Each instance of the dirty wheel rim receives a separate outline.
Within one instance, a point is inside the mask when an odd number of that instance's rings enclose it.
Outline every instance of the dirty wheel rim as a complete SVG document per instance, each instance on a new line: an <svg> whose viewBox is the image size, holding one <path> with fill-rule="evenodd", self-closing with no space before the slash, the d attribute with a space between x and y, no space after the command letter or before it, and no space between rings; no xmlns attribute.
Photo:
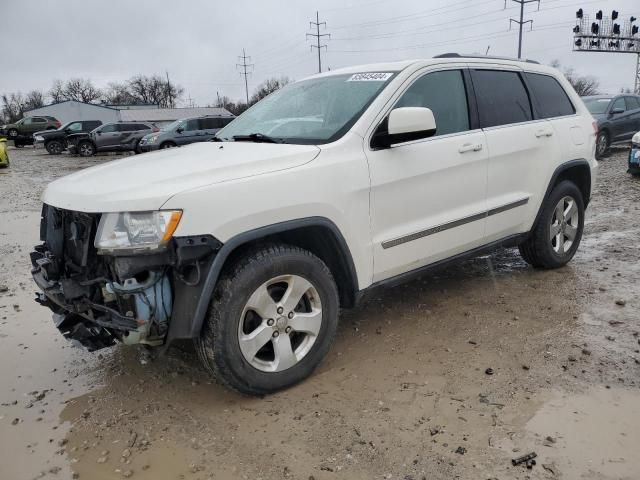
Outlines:
<svg viewBox="0 0 640 480"><path fill-rule="evenodd" d="M575 199L569 196L565 196L559 201L554 210L552 217L549 234L551 245L554 251L560 255L564 255L570 250L574 243L576 238L580 220L578 208Z"/></svg>
<svg viewBox="0 0 640 480"><path fill-rule="evenodd" d="M85 143L80 146L80 151L81 155L86 156L91 156L93 153L93 149L91 145Z"/></svg>
<svg viewBox="0 0 640 480"><path fill-rule="evenodd" d="M18 134L17 130L10 130L8 133L10 137L17 137Z"/></svg>
<svg viewBox="0 0 640 480"><path fill-rule="evenodd" d="M602 134L598 136L597 145L598 155L603 155L605 152L607 148L607 139L606 135Z"/></svg>
<svg viewBox="0 0 640 480"><path fill-rule="evenodd" d="M305 278L295 275L282 275L271 279L264 283L251 294L242 312L238 328L238 340L241 352L246 361L258 370L265 372L280 372L292 367L301 361L309 352L318 338L322 323L322 304L316 288Z"/></svg>

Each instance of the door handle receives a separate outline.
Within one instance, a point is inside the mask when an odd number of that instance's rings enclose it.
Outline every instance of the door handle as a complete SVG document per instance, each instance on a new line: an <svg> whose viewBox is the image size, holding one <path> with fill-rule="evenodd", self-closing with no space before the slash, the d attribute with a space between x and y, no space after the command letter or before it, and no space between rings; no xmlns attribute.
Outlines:
<svg viewBox="0 0 640 480"><path fill-rule="evenodd" d="M472 151L476 152L482 150L483 147L482 144L475 144L467 143L462 145L459 149L459 153L463 153Z"/></svg>
<svg viewBox="0 0 640 480"><path fill-rule="evenodd" d="M550 137L553 135L553 131L549 130L539 130L537 131L536 131L535 135L537 138L546 137Z"/></svg>

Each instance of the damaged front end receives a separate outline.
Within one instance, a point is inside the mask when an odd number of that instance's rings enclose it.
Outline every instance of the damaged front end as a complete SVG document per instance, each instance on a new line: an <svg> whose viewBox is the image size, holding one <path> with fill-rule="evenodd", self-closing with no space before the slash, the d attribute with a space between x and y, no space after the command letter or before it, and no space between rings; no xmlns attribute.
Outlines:
<svg viewBox="0 0 640 480"><path fill-rule="evenodd" d="M55 325L65 337L78 342L91 351L111 346L117 341L129 344L143 343L154 346L165 344L176 338L189 337L194 308L201 293L205 275L222 244L210 235L191 237L173 237L159 248L152 250L109 252L96 249L95 242L102 215L60 209L44 204L39 238L44 242L31 251L32 275L41 292L37 294L36 301L52 310Z"/></svg>

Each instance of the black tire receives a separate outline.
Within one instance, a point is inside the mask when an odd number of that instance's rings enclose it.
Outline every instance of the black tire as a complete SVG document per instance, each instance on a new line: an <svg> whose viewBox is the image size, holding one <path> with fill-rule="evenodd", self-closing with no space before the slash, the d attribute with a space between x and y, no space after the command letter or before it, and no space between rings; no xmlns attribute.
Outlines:
<svg viewBox="0 0 640 480"><path fill-rule="evenodd" d="M298 247L283 245L268 245L248 251L224 272L215 289L201 336L195 343L196 350L206 369L221 383L244 394L253 395L263 395L287 388L307 378L319 364L327 353L334 338L338 322L339 304L337 288L330 271L320 259L311 253ZM282 275L293 275L301 277L310 283L317 293L321 303L321 321L317 336L307 353L291 367L276 372L265 372L252 365L245 357L240 348L239 330L243 312L250 297L260 286ZM271 338L266 343L274 348ZM284 316L276 321L276 328Z"/></svg>
<svg viewBox="0 0 640 480"><path fill-rule="evenodd" d="M51 140L45 144L45 147L48 153L52 155L58 155L62 153L64 149L64 146L62 142L57 140Z"/></svg>
<svg viewBox="0 0 640 480"><path fill-rule="evenodd" d="M164 142L159 146L159 149L165 149L177 147L177 146L174 142L168 141Z"/></svg>
<svg viewBox="0 0 640 480"><path fill-rule="evenodd" d="M95 155L96 151L95 147L92 142L88 141L84 140L86 141L81 141L77 144L77 148L76 150L80 156L85 157L89 157Z"/></svg>
<svg viewBox="0 0 640 480"><path fill-rule="evenodd" d="M600 131L597 136L596 141L596 154L595 152L596 159L602 159L606 154L610 144L609 134L605 131Z"/></svg>
<svg viewBox="0 0 640 480"><path fill-rule="evenodd" d="M14 140L14 146L17 148L22 148L26 145L25 144L18 141Z"/></svg>
<svg viewBox="0 0 640 480"><path fill-rule="evenodd" d="M7 133L9 138L16 138L18 135L18 130L14 128L13 129L9 129Z"/></svg>
<svg viewBox="0 0 640 480"><path fill-rule="evenodd" d="M528 239L519 246L520 254L527 263L537 268L549 269L562 267L572 259L579 246L584 226L584 200L581 192L573 182L566 180L556 185L541 207L541 214ZM556 207L566 196L575 201L578 217L576 233L569 249L565 252L560 252L555 251L551 234L552 224Z"/></svg>

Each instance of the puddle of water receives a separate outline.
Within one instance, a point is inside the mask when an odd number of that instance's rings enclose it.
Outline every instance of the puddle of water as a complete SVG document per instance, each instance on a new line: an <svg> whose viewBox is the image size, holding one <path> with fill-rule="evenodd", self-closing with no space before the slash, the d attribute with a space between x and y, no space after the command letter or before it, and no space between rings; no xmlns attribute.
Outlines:
<svg viewBox="0 0 640 480"><path fill-rule="evenodd" d="M527 430L537 438L535 449L539 454L538 464L556 463L562 479L617 480L638 479L640 475L640 392L620 389L607 389L598 387L584 394L573 395L565 394L557 394L543 406L526 425ZM557 439L557 443L550 447L539 445L548 435Z"/></svg>

